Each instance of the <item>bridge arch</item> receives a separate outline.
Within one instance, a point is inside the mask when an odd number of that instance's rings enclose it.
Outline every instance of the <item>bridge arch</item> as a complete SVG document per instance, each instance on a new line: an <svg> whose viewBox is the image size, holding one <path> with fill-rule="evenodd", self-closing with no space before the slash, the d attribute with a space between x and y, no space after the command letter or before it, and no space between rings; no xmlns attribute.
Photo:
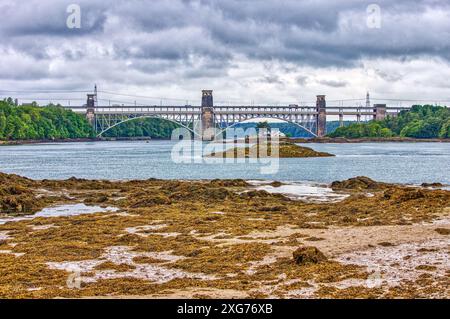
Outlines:
<svg viewBox="0 0 450 319"><path fill-rule="evenodd" d="M124 123L134 120L148 118L152 118L164 120L174 123L190 131L195 136L199 136L199 134L197 133L192 129L185 125L180 122L167 118L156 116L148 116L144 115L142 116L134 117L125 119L112 125L109 127L103 130L99 133L98 132L97 137L100 137L105 133L115 127Z"/></svg>
<svg viewBox="0 0 450 319"><path fill-rule="evenodd" d="M233 127L239 124L253 122L254 120L261 119L261 120L268 119L275 119L283 122L286 123L292 124L298 127L299 127L309 133L314 137L318 137L318 135L309 129L302 125L298 123L281 118L275 117L254 117L256 118L252 118L246 119L242 121L236 122L229 126L228 126L215 135L215 137L217 137L228 129Z"/></svg>

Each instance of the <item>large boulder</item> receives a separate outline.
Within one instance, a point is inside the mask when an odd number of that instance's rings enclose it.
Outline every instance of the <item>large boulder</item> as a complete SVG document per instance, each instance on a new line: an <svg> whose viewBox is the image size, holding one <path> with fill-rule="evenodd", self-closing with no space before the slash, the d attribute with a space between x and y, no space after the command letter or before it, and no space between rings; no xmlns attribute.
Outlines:
<svg viewBox="0 0 450 319"><path fill-rule="evenodd" d="M311 264L315 264L327 261L327 257L318 249L316 247L308 246L304 246L297 249L297 250L293 252L293 258L296 264L300 265Z"/></svg>
<svg viewBox="0 0 450 319"><path fill-rule="evenodd" d="M342 181L334 181L331 185L332 190L373 190L386 188L387 184L383 183L377 182L367 177L363 176L359 176Z"/></svg>
<svg viewBox="0 0 450 319"><path fill-rule="evenodd" d="M441 183L437 182L435 183L422 183L421 186L427 188L435 188L444 187L445 185Z"/></svg>

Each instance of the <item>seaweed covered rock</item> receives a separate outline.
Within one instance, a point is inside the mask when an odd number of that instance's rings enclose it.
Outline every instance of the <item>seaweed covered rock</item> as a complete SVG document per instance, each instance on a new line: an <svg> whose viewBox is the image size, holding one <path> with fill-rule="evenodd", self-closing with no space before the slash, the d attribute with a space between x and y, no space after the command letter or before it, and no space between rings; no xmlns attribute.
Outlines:
<svg viewBox="0 0 450 319"><path fill-rule="evenodd" d="M445 190L441 190L423 189L410 187L408 188L393 187L384 191L383 195L383 199L392 201L392 202L396 203L415 202L419 205L426 207L427 203L431 201L436 204L440 204L443 206L450 204L450 192Z"/></svg>
<svg viewBox="0 0 450 319"><path fill-rule="evenodd" d="M167 196L159 194L149 194L145 195L142 195L135 198L134 198L130 204L130 207L135 208L140 208L149 207L157 205L170 205L171 201Z"/></svg>
<svg viewBox="0 0 450 319"><path fill-rule="evenodd" d="M300 146L293 143L285 142L280 142L280 143L273 145L265 143L257 144L250 147L238 147L232 148L224 152L212 153L206 157L231 158L265 158L269 157L290 158L299 158L322 157L331 157L335 155L329 153L316 151L311 148L307 147ZM277 154L273 154L272 151L275 147L279 148Z"/></svg>
<svg viewBox="0 0 450 319"><path fill-rule="evenodd" d="M236 179L224 180L216 179L211 181L210 180L210 185L216 187L246 187L250 185L244 180L242 179Z"/></svg>
<svg viewBox="0 0 450 319"><path fill-rule="evenodd" d="M296 264L300 265L311 264L315 264L327 261L327 257L318 249L315 247L309 246L299 247L296 251L293 252L293 258Z"/></svg>
<svg viewBox="0 0 450 319"><path fill-rule="evenodd" d="M108 195L106 194L99 194L95 195L92 195L85 198L83 202L86 204L97 204L104 203L108 201Z"/></svg>
<svg viewBox="0 0 450 319"><path fill-rule="evenodd" d="M257 208L261 211L266 212L275 212L286 211L288 207L280 205L275 205L277 206L264 206Z"/></svg>
<svg viewBox="0 0 450 319"><path fill-rule="evenodd" d="M233 197L234 194L230 191L224 188L210 188L202 186L197 187L193 187L184 189L180 189L177 191L169 195L170 198L176 200L224 200Z"/></svg>
<svg viewBox="0 0 450 319"><path fill-rule="evenodd" d="M164 195L168 197L173 201L194 201L198 200L205 201L210 201L223 200L232 198L236 196L234 192L227 189L228 188L220 187L210 183L196 182L185 182L169 181L159 189Z"/></svg>
<svg viewBox="0 0 450 319"><path fill-rule="evenodd" d="M428 192L426 190L409 188L409 189L392 188L387 190L383 193L383 198L395 201L400 203L402 202L419 199L422 199L426 197Z"/></svg>
<svg viewBox="0 0 450 319"><path fill-rule="evenodd" d="M435 188L441 187L445 186L441 183L437 183L439 182L435 183L422 183L421 186L427 188Z"/></svg>
<svg viewBox="0 0 450 319"><path fill-rule="evenodd" d="M23 214L32 213L38 210L41 206L41 201L35 196L33 191L27 187L15 184L10 185L4 185L0 186L0 212L4 213Z"/></svg>
<svg viewBox="0 0 450 319"><path fill-rule="evenodd" d="M272 194L264 190L251 190L240 194L241 199L242 198L263 198L272 197Z"/></svg>
<svg viewBox="0 0 450 319"><path fill-rule="evenodd" d="M377 182L367 177L363 176L359 176L342 181L336 181L332 182L331 187L334 190L374 190L386 188L389 185L385 183Z"/></svg>
<svg viewBox="0 0 450 319"><path fill-rule="evenodd" d="M450 235L450 229L448 228L436 228L435 230L438 234L443 235Z"/></svg>
<svg viewBox="0 0 450 319"><path fill-rule="evenodd" d="M283 183L278 181L274 181L269 184L268 185L276 188L280 187L284 184Z"/></svg>
<svg viewBox="0 0 450 319"><path fill-rule="evenodd" d="M293 143L285 142L281 143L280 142L280 147L279 151L281 159L282 158L299 158L322 157L332 157L336 155L325 152L320 152L308 147L300 146Z"/></svg>
<svg viewBox="0 0 450 319"><path fill-rule="evenodd" d="M290 201L290 199L284 195L282 194L274 193L270 193L264 190L251 190L244 192L239 195L241 199L258 199L269 198L276 199L274 198L284 201Z"/></svg>
<svg viewBox="0 0 450 319"><path fill-rule="evenodd" d="M104 180L90 180L82 178L71 177L71 178L64 180L49 180L45 179L40 182L40 186L47 188L59 188L63 187L69 189L93 190L109 189L113 188L113 185L118 185L112 181Z"/></svg>
<svg viewBox="0 0 450 319"><path fill-rule="evenodd" d="M0 185L14 185L29 186L33 185L34 181L25 177L19 176L20 175L1 173L0 171Z"/></svg>

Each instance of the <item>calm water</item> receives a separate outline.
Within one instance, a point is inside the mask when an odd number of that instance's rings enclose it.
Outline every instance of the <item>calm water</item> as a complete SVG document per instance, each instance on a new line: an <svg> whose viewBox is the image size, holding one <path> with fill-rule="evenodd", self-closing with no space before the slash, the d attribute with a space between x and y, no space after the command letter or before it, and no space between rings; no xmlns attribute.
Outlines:
<svg viewBox="0 0 450 319"><path fill-rule="evenodd" d="M305 145L320 151L325 151L338 155L331 158L281 159L278 173L269 175L261 174L260 168L268 164L176 164L171 159L171 152L174 142L168 141L117 141L109 142L69 143L13 146L0 146L0 172L14 173L36 179L61 179L73 176L92 179L145 179L150 178L175 179L203 179L226 178L261 179L292 181L302 181L329 182L362 175L381 181L406 183L439 182L450 184L450 143L405 143L329 144L311 144Z"/></svg>

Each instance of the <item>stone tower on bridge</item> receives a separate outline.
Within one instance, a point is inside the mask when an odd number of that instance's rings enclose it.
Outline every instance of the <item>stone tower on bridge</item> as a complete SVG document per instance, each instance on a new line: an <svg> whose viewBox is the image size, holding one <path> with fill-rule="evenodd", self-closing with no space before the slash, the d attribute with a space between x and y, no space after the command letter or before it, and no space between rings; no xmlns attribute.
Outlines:
<svg viewBox="0 0 450 319"><path fill-rule="evenodd" d="M326 102L325 95L317 95L316 108L317 113L316 120L316 133L318 137L322 137L326 135Z"/></svg>
<svg viewBox="0 0 450 319"><path fill-rule="evenodd" d="M214 112L213 97L212 90L203 90L202 93L201 117L201 121L202 127L201 126L202 134L202 140L206 141L210 141L214 140L215 134L215 123Z"/></svg>
<svg viewBox="0 0 450 319"><path fill-rule="evenodd" d="M94 94L87 94L86 114L86 117L89 123L96 128L95 115L95 108L97 104L97 85L95 85L94 88Z"/></svg>
<svg viewBox="0 0 450 319"><path fill-rule="evenodd" d="M384 120L386 117L387 110L386 109L386 104L375 104L374 107L375 116L374 114L374 120L379 121Z"/></svg>
<svg viewBox="0 0 450 319"><path fill-rule="evenodd" d="M88 94L87 97L86 113L86 117L89 123L93 126L95 125L95 110L96 98L95 94Z"/></svg>

